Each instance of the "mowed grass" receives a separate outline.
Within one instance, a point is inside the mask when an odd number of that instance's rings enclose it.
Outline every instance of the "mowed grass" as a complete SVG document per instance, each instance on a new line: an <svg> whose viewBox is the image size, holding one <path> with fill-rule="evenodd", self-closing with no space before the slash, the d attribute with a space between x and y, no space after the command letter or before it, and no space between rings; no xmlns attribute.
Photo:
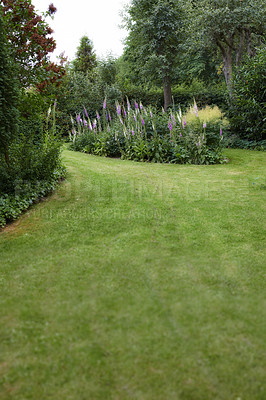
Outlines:
<svg viewBox="0 0 266 400"><path fill-rule="evenodd" d="M136 163L64 151L65 164L68 168L68 177L53 195L34 207L0 233L0 400L14 399L55 400L137 399L142 400L248 400L265 399L265 283L264 279L265 257L265 175L266 153L227 149L229 164L213 166L184 166Z"/></svg>

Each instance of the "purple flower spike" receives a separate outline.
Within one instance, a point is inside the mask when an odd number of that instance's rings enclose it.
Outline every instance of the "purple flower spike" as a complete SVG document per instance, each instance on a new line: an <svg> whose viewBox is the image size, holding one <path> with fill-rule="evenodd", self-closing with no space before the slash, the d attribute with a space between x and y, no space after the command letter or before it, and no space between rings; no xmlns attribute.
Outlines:
<svg viewBox="0 0 266 400"><path fill-rule="evenodd" d="M170 121L169 120L168 125L170 132L171 132L173 127Z"/></svg>
<svg viewBox="0 0 266 400"><path fill-rule="evenodd" d="M180 137L182 137L182 134L180 132Z"/></svg>
<svg viewBox="0 0 266 400"><path fill-rule="evenodd" d="M220 128L220 136L222 136L222 128Z"/></svg>
<svg viewBox="0 0 266 400"><path fill-rule="evenodd" d="M99 120L100 118L100 116L98 112L96 112L97 119Z"/></svg>
<svg viewBox="0 0 266 400"><path fill-rule="evenodd" d="M127 115L126 110L124 110L124 115L126 118Z"/></svg>
<svg viewBox="0 0 266 400"><path fill-rule="evenodd" d="M87 118L88 118L88 114L86 109L84 105L84 111Z"/></svg>
<svg viewBox="0 0 266 400"><path fill-rule="evenodd" d="M77 117L76 118L78 124L81 120L80 114L79 113Z"/></svg>
<svg viewBox="0 0 266 400"><path fill-rule="evenodd" d="M145 123L144 122L143 118L141 116L141 120L143 127Z"/></svg>
<svg viewBox="0 0 266 400"><path fill-rule="evenodd" d="M133 137L135 133L133 129L132 130L132 135Z"/></svg>
<svg viewBox="0 0 266 400"><path fill-rule="evenodd" d="M205 124L207 123L203 123L203 129L205 129L207 125Z"/></svg>
<svg viewBox="0 0 266 400"><path fill-rule="evenodd" d="M105 99L103 104L103 108L106 109L106 99Z"/></svg>
<svg viewBox="0 0 266 400"><path fill-rule="evenodd" d="M153 115L151 110L150 113L151 118L153 118Z"/></svg>
<svg viewBox="0 0 266 400"><path fill-rule="evenodd" d="M109 111L108 115L110 123L111 121L111 116Z"/></svg>
<svg viewBox="0 0 266 400"><path fill-rule="evenodd" d="M187 124L184 118L183 123L183 128L185 128Z"/></svg>
<svg viewBox="0 0 266 400"><path fill-rule="evenodd" d="M83 121L84 127L87 126L87 123L85 119Z"/></svg>
<svg viewBox="0 0 266 400"><path fill-rule="evenodd" d="M135 100L135 108L138 109L138 104Z"/></svg>
<svg viewBox="0 0 266 400"><path fill-rule="evenodd" d="M198 114L196 109L195 108L195 114L197 118L198 116Z"/></svg>
<svg viewBox="0 0 266 400"><path fill-rule="evenodd" d="M118 115L121 115L121 108L119 104L117 102L116 106L116 110Z"/></svg>

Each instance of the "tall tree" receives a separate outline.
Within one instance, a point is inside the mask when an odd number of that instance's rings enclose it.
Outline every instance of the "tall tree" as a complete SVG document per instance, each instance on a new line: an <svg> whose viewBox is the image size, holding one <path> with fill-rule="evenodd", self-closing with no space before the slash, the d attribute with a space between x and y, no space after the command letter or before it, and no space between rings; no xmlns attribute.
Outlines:
<svg viewBox="0 0 266 400"><path fill-rule="evenodd" d="M211 44L219 49L223 60L223 70L226 82L230 93L232 93L232 75L234 67L239 67L244 54L248 54L251 58L255 53L255 47L261 44L265 30L265 25L266 9L264 0L203 0L199 2L193 1L193 11L195 26L195 31L200 32L202 41L207 43L209 47Z"/></svg>
<svg viewBox="0 0 266 400"><path fill-rule="evenodd" d="M73 63L74 65L74 70L77 71L82 72L85 74L91 74L96 66L97 64L96 60L96 56L93 50L93 45L91 41L87 36L83 36L80 40L80 44L78 48L77 47L76 58Z"/></svg>
<svg viewBox="0 0 266 400"><path fill-rule="evenodd" d="M168 108L172 101L171 82L172 75L176 62L176 57L178 50L178 46L181 40L183 24L183 9L179 0L132 0L131 4L128 10L128 16L126 20L126 25L129 31L128 37L126 41L126 49L125 53L129 60L131 59L139 68L144 73L149 74L157 80L160 79L163 85L164 95L164 110Z"/></svg>
<svg viewBox="0 0 266 400"><path fill-rule="evenodd" d="M16 132L18 111L17 110L18 88L18 83L14 75L16 71L11 57L10 56L10 51L5 30L2 11L2 7L0 4L0 151L4 156L6 163L9 164L8 148Z"/></svg>
<svg viewBox="0 0 266 400"><path fill-rule="evenodd" d="M3 16L6 23L8 39L11 44L11 48L13 51L13 56L19 68L18 72L21 84L25 87L32 85L36 85L41 90L50 83L60 79L64 73L64 68L51 62L49 56L54 50L56 46L55 40L50 36L53 32L45 20L48 16L52 17L57 10L53 4L49 5L48 11L41 16L37 14L31 0L0 0L0 3L3 7Z"/></svg>

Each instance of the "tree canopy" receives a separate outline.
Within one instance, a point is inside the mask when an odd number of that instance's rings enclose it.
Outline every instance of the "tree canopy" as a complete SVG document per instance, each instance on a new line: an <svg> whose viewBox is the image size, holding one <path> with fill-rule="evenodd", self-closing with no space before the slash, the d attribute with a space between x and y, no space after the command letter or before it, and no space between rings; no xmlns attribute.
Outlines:
<svg viewBox="0 0 266 400"><path fill-rule="evenodd" d="M255 48L262 43L265 30L265 23L266 11L265 2L262 0L203 0L199 2L193 2L193 11L194 30L200 38L201 44L215 47L219 49L223 60L223 71L229 92L233 91L231 86L233 69L239 66L245 54L251 57L255 55Z"/></svg>
<svg viewBox="0 0 266 400"><path fill-rule="evenodd" d="M31 85L35 85L41 90L51 82L55 82L59 80L64 73L64 68L60 65L50 62L49 54L53 52L56 46L55 41L51 35L53 32L45 20L48 16L52 17L56 11L56 7L52 4L49 5L48 11L41 16L37 14L31 0L1 0L0 4L3 6L3 17L5 20L7 28L7 36L10 43L14 58L18 65L18 74L22 86L27 87Z"/></svg>
<svg viewBox="0 0 266 400"><path fill-rule="evenodd" d="M163 84L164 92L164 108L166 109L171 103L171 78L176 61L176 57L181 39L183 26L183 9L180 2L176 0L133 0L128 10L128 15L126 22L129 33L126 43L126 49L125 54L128 60L134 63L137 73L147 74L151 76L156 80L160 80Z"/></svg>
<svg viewBox="0 0 266 400"><path fill-rule="evenodd" d="M82 73L88 74L92 73L97 64L96 59L96 55L93 50L93 46L92 42L87 36L83 36L80 40L80 44L77 49L76 56L76 58L73 63L75 71L84 72Z"/></svg>

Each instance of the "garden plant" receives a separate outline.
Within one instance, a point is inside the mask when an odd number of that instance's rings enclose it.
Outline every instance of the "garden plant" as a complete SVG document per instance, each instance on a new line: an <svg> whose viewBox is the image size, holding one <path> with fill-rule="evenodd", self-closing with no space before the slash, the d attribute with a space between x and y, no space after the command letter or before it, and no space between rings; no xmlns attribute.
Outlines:
<svg viewBox="0 0 266 400"><path fill-rule="evenodd" d="M139 161L164 162L182 164L208 164L223 163L225 158L222 154L223 140L223 126L226 126L226 121L217 107L213 111L209 108L199 111L196 103L192 106L194 118L191 118L191 109L183 116L181 109L159 112L151 107L145 108L141 102L131 105L129 101L122 105L116 102L116 112L113 116L108 109L105 100L103 104L103 111L101 116L97 111L95 118L91 121L85 107L83 113L72 119L73 127L70 137L72 149L103 156L119 156L124 159Z"/></svg>

